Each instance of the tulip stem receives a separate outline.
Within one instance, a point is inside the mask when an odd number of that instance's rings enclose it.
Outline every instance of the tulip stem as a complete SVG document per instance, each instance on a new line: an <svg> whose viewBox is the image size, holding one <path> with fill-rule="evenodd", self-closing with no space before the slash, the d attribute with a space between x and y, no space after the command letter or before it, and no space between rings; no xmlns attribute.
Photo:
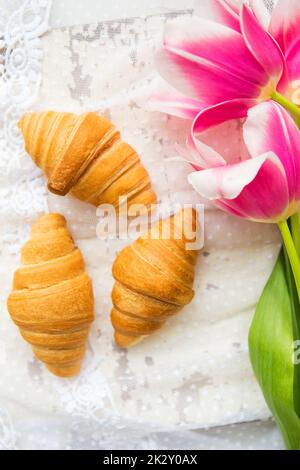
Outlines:
<svg viewBox="0 0 300 470"><path fill-rule="evenodd" d="M300 263L297 251L290 231L289 226L287 220L278 223L278 224L284 244L288 255L294 276L295 281L299 298L300 300Z"/></svg>
<svg viewBox="0 0 300 470"><path fill-rule="evenodd" d="M300 107L299 107L295 104L276 91L275 91L272 96L272 100L275 101L281 105L286 109L292 113L297 119L297 123L299 123L300 115Z"/></svg>

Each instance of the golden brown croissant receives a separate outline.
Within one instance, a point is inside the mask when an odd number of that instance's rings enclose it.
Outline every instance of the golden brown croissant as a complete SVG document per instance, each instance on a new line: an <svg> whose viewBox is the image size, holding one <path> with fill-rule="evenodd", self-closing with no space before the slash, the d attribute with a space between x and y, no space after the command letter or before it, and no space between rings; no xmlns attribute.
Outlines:
<svg viewBox="0 0 300 470"><path fill-rule="evenodd" d="M194 279L194 269L198 250L187 250L187 239L184 233L183 224L195 233L196 221L196 212L191 209L185 210L168 219L159 222L149 231L137 240L130 246L123 249L117 257L113 265L113 275L116 281L112 293L113 308L111 314L111 319L115 332L115 341L121 347L130 347L160 328L165 322L168 317L174 314L181 308L192 300L194 293L192 288ZM170 227L170 236L168 240L168 227Z"/></svg>
<svg viewBox="0 0 300 470"><path fill-rule="evenodd" d="M79 115L67 113L49 111L47 112L25 114L20 121L19 125L24 137L26 149L34 161L44 172L48 179L48 187L51 192L62 196L69 192L79 199L97 206L101 204L113 204L117 209L119 205L119 196L127 196L128 206L134 204L142 204L146 206L148 211L150 205L156 202L156 196L151 186L151 181L148 173L141 163L138 155L130 145L122 141L119 133L112 123L103 117L91 112Z"/></svg>
<svg viewBox="0 0 300 470"><path fill-rule="evenodd" d="M91 281L84 269L84 261L80 252L75 246L66 226L65 218L58 214L48 214L41 217L33 224L29 241L22 247L22 266L14 273L13 289L8 299L8 309L12 319L19 328L23 338L31 344L33 351L37 358L41 360L53 374L63 377L73 376L79 372L86 345L90 324L94 319L93 306L93 294Z"/></svg>

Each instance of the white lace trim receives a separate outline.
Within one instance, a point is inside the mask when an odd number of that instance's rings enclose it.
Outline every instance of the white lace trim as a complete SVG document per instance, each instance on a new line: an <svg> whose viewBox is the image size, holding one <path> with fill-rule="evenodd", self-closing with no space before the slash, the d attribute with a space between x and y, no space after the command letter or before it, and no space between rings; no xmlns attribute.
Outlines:
<svg viewBox="0 0 300 470"><path fill-rule="evenodd" d="M23 142L17 127L17 122L25 111L29 109L38 96L42 75L42 50L39 36L47 30L48 21L51 5L51 0L6 0L0 9L0 214L4 215L6 223L1 228L1 242L5 244L9 251L16 251L25 236L26 230L23 219L46 207L46 195L43 182L38 171L34 167L25 155ZM16 434L8 411L0 407L0 449L16 449ZM5 350L0 343L0 362L4 359Z"/></svg>
<svg viewBox="0 0 300 470"><path fill-rule="evenodd" d="M48 21L51 5L51 0L8 0L0 11L0 157L0 180L1 184L0 195L0 214L5 216L6 224L2 229L4 233L1 241L10 243L10 250L17 250L26 233L24 219L29 218L38 212L46 209L46 194L43 180L40 173L25 155L23 141L17 127L17 123L24 112L30 108L37 98L42 78L42 63L43 53L39 36L47 30Z"/></svg>

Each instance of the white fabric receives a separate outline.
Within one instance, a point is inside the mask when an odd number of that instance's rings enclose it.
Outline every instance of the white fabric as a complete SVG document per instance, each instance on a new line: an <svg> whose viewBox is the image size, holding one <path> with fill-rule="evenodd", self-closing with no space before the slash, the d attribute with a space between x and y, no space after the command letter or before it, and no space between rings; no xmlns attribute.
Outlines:
<svg viewBox="0 0 300 470"><path fill-rule="evenodd" d="M205 215L205 247L198 261L195 300L181 314L174 318L159 332L128 352L121 352L113 344L109 314L111 306L110 293L113 280L110 273L115 253L127 242L99 240L96 236L97 219L94 208L67 197L46 196L45 184L41 174L24 154L16 122L26 108L80 111L92 110L100 112L111 118L123 132L123 137L138 150L151 175L159 197L170 209L175 202L199 202L199 198L188 185L186 177L190 170L186 164L167 160L174 155L174 142L185 135L186 128L182 121L143 110L142 103L153 73L153 55L166 18L158 16L53 30L42 38L43 61L43 80L41 84L41 45L39 36L45 30L50 2L21 2L21 6L5 10L7 17L3 23L5 46L24 54L27 66L16 72L16 77L28 92L24 99L17 98L6 89L2 103L0 146L1 150L1 245L0 288L2 311L0 334L0 448L143 448L249 447L236 436L230 444L231 429L221 443L218 430L203 434L191 430L204 427L267 418L269 414L250 367L247 348L247 334L257 300L275 261L279 248L277 231L274 227L243 222L208 208ZM92 327L87 355L81 375L69 381L52 377L33 356L29 346L22 339L6 312L5 301L11 287L11 275L19 262L18 249L27 236L29 223L37 214L47 209L47 201L50 210L65 213L74 236L85 257L87 268L93 280L96 302L96 320ZM24 27L23 5L30 8L35 27ZM0 80L6 87L11 86L6 57ZM11 39L13 27L18 22L26 40ZM262 432L261 441L252 447L266 447ZM275 448L281 446L280 441L274 440L271 445ZM264 423L259 429L267 430L270 426Z"/></svg>

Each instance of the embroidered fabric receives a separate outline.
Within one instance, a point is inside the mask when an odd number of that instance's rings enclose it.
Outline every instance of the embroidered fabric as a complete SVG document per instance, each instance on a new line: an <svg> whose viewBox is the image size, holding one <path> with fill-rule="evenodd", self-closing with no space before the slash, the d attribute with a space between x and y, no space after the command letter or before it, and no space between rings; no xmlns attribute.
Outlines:
<svg viewBox="0 0 300 470"><path fill-rule="evenodd" d="M10 251L16 251L25 235L24 217L27 222L39 212L46 209L46 194L43 180L40 173L25 155L23 142L17 127L17 123L20 117L37 99L42 78L42 48L40 36L46 31L51 4L49 0L11 0L2 3L0 14L0 155L0 212L2 222L1 227L0 245L7 244Z"/></svg>

